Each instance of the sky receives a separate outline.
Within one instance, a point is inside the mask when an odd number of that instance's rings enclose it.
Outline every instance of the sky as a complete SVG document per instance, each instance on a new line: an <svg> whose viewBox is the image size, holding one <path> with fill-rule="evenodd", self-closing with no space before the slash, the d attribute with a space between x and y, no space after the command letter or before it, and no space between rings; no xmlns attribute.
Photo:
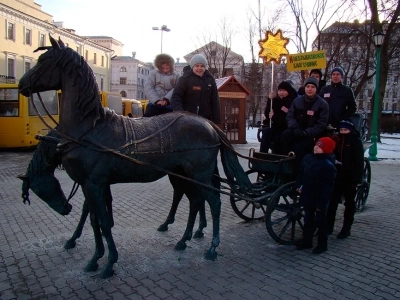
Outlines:
<svg viewBox="0 0 400 300"><path fill-rule="evenodd" d="M43 11L53 16L53 21L63 21L65 28L75 29L77 35L100 35L111 36L124 44L123 55L129 55L136 50L136 58L143 61L153 61L155 56L161 52L161 31L153 31L152 27L168 26L171 32L163 32L163 51L175 58L179 57L184 62L183 56L199 48L204 34L219 32L218 24L225 16L235 31L246 26L247 15L250 7L258 13L258 0L237 1L219 0L204 0L200 1L184 0L148 0L144 1L122 0L105 1L89 0L34 0L37 4L41 5ZM232 50L240 54L248 51L249 45L242 29L240 33L236 34L232 46Z"/></svg>
<svg viewBox="0 0 400 300"><path fill-rule="evenodd" d="M53 16L53 21L63 21L65 28L74 29L78 35L100 35L111 36L124 44L123 55L131 55L135 50L137 59L148 62L153 61L155 56L161 52L161 31L154 31L151 27L160 27L165 24L172 31L163 33L163 51L175 58L179 57L184 62L183 56L195 50L204 45L204 36L215 35L220 32L219 25L224 18L232 25L231 29L237 32L234 36L231 49L235 52L244 56L246 63L251 59L249 42L245 32L248 25L249 14L253 11L258 15L258 0L204 0L200 1L186 0L148 0L144 1L122 0L105 1L91 0L34 0L37 4L41 5L43 11ZM260 0L262 14L265 18L272 12L270 0ZM222 44L221 38L214 40ZM256 53L260 50L256 43Z"/></svg>

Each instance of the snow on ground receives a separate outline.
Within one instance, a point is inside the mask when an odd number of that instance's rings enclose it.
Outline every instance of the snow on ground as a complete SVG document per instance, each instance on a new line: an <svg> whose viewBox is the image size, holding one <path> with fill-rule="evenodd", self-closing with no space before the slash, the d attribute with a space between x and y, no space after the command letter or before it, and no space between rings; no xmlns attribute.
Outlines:
<svg viewBox="0 0 400 300"><path fill-rule="evenodd" d="M397 162L400 163L400 134L381 134L381 143L378 143L378 152L377 156L380 162L391 163ZM254 127L247 130L246 134L246 138L248 143L254 143L258 144L257 135L258 128ZM365 156L368 157L368 149L365 153Z"/></svg>

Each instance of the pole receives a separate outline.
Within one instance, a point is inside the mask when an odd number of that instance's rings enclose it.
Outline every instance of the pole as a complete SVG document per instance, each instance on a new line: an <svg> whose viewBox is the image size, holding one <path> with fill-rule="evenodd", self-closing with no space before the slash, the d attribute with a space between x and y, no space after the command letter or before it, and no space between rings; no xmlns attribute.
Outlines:
<svg viewBox="0 0 400 300"><path fill-rule="evenodd" d="M274 73L274 64L275 63L271 62L271 91L273 91ZM271 100L270 112L274 111L272 109L273 99L271 99ZM270 129L272 126L272 120L270 117L269 121L270 119Z"/></svg>
<svg viewBox="0 0 400 300"><path fill-rule="evenodd" d="M161 29L161 52L159 53L162 53L163 39L163 29Z"/></svg>
<svg viewBox="0 0 400 300"><path fill-rule="evenodd" d="M369 149L369 158L367 158L371 161L376 161L378 160L377 155L378 151L377 144L378 122L379 105L379 95L380 73L380 61L381 47L377 45L376 50L376 73L375 92L374 99L372 123L371 140L372 145Z"/></svg>

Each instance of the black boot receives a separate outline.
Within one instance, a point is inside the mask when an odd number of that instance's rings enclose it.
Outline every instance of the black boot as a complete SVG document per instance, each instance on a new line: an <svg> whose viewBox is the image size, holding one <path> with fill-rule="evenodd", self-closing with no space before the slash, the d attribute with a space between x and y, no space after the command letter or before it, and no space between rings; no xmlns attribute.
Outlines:
<svg viewBox="0 0 400 300"><path fill-rule="evenodd" d="M307 241L303 240L298 244L296 245L296 249L298 250L302 250L309 249L313 247L312 242L313 241Z"/></svg>
<svg viewBox="0 0 400 300"><path fill-rule="evenodd" d="M351 232L349 228L343 227L340 232L337 236L337 239L345 239L351 235Z"/></svg>
<svg viewBox="0 0 400 300"><path fill-rule="evenodd" d="M314 254L320 254L326 252L328 250L327 245L327 235L319 235L318 238L318 242L317 247L314 248L312 252Z"/></svg>

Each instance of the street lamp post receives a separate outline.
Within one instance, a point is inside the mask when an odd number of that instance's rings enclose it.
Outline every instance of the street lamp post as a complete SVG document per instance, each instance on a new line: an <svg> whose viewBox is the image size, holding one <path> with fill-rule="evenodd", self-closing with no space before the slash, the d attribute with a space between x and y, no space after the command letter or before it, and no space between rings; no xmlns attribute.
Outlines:
<svg viewBox="0 0 400 300"><path fill-rule="evenodd" d="M157 27L152 27L153 30L157 30L161 31L161 52L162 54L163 38L163 31L169 32L170 30L171 29L167 28L167 25L162 25L161 28Z"/></svg>
<svg viewBox="0 0 400 300"><path fill-rule="evenodd" d="M373 106L372 126L371 137L371 141L372 145L369 149L369 161L378 161L377 154L378 151L377 146L377 140L379 109L380 105L379 104L379 95L380 73L380 65L381 47L384 38L384 34L380 31L373 35L374 42L376 49L376 61L375 92Z"/></svg>

